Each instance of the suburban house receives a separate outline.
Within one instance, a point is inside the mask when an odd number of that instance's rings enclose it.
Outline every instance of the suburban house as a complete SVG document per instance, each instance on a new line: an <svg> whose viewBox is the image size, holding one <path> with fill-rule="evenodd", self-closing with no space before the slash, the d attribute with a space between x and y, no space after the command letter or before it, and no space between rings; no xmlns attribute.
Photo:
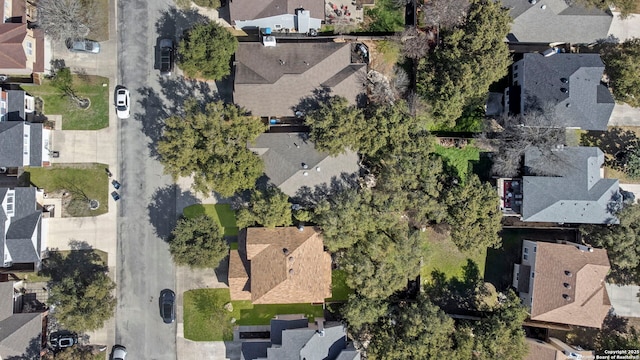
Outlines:
<svg viewBox="0 0 640 360"><path fill-rule="evenodd" d="M558 43L589 44L607 38L613 17L610 11L604 11L594 8L587 8L575 3L569 6L565 0L502 0L503 5L510 10L510 14L513 19L510 33L506 39L510 42L537 43Z"/></svg>
<svg viewBox="0 0 640 360"><path fill-rule="evenodd" d="M505 90L505 111L514 114L525 114L529 112L539 110L552 111L558 124L549 124L553 126L586 130L606 131L607 127L615 102L609 90L601 81L605 67L599 54L579 54L561 53L550 56L534 53L526 53L521 60L515 62L512 66L511 86ZM541 124L529 124L535 126Z"/></svg>
<svg viewBox="0 0 640 360"><path fill-rule="evenodd" d="M4 21L0 25L0 73L8 75L31 75L45 72L45 57L44 34L42 30L34 28L31 23L35 21L36 6L34 1L26 0L4 0L4 4L0 8L0 15Z"/></svg>
<svg viewBox="0 0 640 360"><path fill-rule="evenodd" d="M501 208L505 216L520 216L521 220L527 222L546 222L576 224L617 224L620 220L614 215L622 207L622 197L617 179L604 179L600 170L604 162L604 154L598 147L561 147L544 154L537 148L531 148L525 151L524 160L524 175L520 178L502 178L497 181L498 192L501 199Z"/></svg>
<svg viewBox="0 0 640 360"><path fill-rule="evenodd" d="M21 121L0 121L0 169L4 173L9 168L17 168L25 166L35 166L37 167L50 165L50 160L49 145L51 137L50 130L44 129L42 123L33 123Z"/></svg>
<svg viewBox="0 0 640 360"><path fill-rule="evenodd" d="M281 227L279 228L248 228L240 233L238 243L238 250L230 250L228 281L232 300L250 300L254 304L320 303L331 296L331 255L323 249L323 240L318 230L312 227Z"/></svg>
<svg viewBox="0 0 640 360"><path fill-rule="evenodd" d="M360 354L348 340L345 326L340 323L324 323L324 319L316 318L315 324L310 324L303 315L279 315L270 321L270 341L252 341L242 342L241 353L241 360L281 360L290 359L321 360L361 360Z"/></svg>
<svg viewBox="0 0 640 360"><path fill-rule="evenodd" d="M42 355L46 352L46 338L47 312L42 309L27 309L24 305L26 295L22 294L19 289L21 282L8 281L4 282L0 282L0 357L3 359L40 359Z"/></svg>
<svg viewBox="0 0 640 360"><path fill-rule="evenodd" d="M14 90L1 88L0 91L0 121L32 121L35 109L35 98L29 95L23 90Z"/></svg>
<svg viewBox="0 0 640 360"><path fill-rule="evenodd" d="M305 188L312 190L318 185L327 184L344 176L350 176L359 172L358 157L355 152L348 150L344 153L336 156L331 156L327 153L316 150L314 143L308 140L308 133L262 133L253 143L249 144L249 148L261 157L265 165L265 173L271 183L277 186L286 194L292 197L296 196L299 190Z"/></svg>
<svg viewBox="0 0 640 360"><path fill-rule="evenodd" d="M582 358L587 359L591 359L595 358L595 353L592 351L587 351L583 349L571 347L571 346L556 338L550 337L548 342L537 339L526 337L525 340L529 350L524 360L557 360L580 359Z"/></svg>
<svg viewBox="0 0 640 360"><path fill-rule="evenodd" d="M324 0L301 0L297 1L285 0L229 0L229 6L230 20L235 27L239 29L262 28L269 28L273 31L307 33L312 29L316 31L320 29L325 17L325 4Z"/></svg>
<svg viewBox="0 0 640 360"><path fill-rule="evenodd" d="M38 270L41 264L42 252L46 247L46 240L44 236L47 232L43 231L42 208L38 203L36 197L39 190L34 187L16 187L14 188L0 188L0 196L2 207L0 213L0 233L2 244L0 251L3 260L0 269L6 268L31 271Z"/></svg>
<svg viewBox="0 0 640 360"><path fill-rule="evenodd" d="M250 111L255 116L276 118L287 117L301 117L305 109L300 107L304 100L313 99L314 93L323 92L344 97L354 104L363 92L363 82L366 77L367 65L353 55L356 44L327 42L285 43L275 44L275 37L264 37L264 43L250 42L240 42L236 53L234 67L235 71L233 96L234 102ZM272 46L266 46L268 38L273 40Z"/></svg>
<svg viewBox="0 0 640 360"><path fill-rule="evenodd" d="M600 328L604 319L611 308L611 305L605 285L605 279L611 267L605 249L595 249L584 245L566 242L557 243L523 240L521 264L514 264L513 283L523 304L528 310L532 321L548 322L596 328Z"/></svg>

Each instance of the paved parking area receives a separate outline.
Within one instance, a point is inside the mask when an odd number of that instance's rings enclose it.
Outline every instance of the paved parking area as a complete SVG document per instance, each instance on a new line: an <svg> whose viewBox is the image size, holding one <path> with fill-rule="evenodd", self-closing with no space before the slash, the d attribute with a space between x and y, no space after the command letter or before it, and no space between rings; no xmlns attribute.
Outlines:
<svg viewBox="0 0 640 360"><path fill-rule="evenodd" d="M640 292L640 286L631 285L625 286L621 286L610 284L606 284L607 291L612 305L616 314L620 316L629 317L640 317L640 302L637 294Z"/></svg>

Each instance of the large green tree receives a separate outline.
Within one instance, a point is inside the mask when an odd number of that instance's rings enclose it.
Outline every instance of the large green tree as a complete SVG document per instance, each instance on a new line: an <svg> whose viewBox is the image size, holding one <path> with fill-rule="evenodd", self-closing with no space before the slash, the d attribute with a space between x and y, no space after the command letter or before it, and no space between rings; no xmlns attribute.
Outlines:
<svg viewBox="0 0 640 360"><path fill-rule="evenodd" d="M483 101L488 91L489 85L505 76L511 63L511 59L505 39L510 30L511 18L507 9L502 8L501 2L486 0L471 0L464 24L456 28L444 29L441 33L442 45L429 56L420 60L417 83L418 93L431 105L434 116L439 123L451 126L455 125L455 120L461 116L465 108Z"/></svg>
<svg viewBox="0 0 640 360"><path fill-rule="evenodd" d="M169 249L176 264L189 266L193 268L215 268L219 265L220 261L228 255L229 248L227 243L223 236L223 232L215 221L206 215L201 215L194 218L184 218L179 220L170 238Z"/></svg>
<svg viewBox="0 0 640 360"><path fill-rule="evenodd" d="M256 137L267 128L258 119L247 115L246 111L232 104L225 104L220 101L208 103L203 110L193 100L187 104L185 116L175 115L166 119L162 138L158 143L158 152L166 173L170 174L175 178L193 176L195 190L208 195L212 190L224 196L230 196L240 190L253 188L256 180L263 174L263 164L259 156L248 149L246 144L258 138Z"/></svg>
<svg viewBox="0 0 640 360"><path fill-rule="evenodd" d="M604 11L609 11L611 6L615 7L615 11L620 12L621 17L625 18L632 13L635 12L638 6L638 0L609 0L605 1L601 0L574 0L575 3L584 5L588 7L593 7L598 8Z"/></svg>
<svg viewBox="0 0 640 360"><path fill-rule="evenodd" d="M231 57L237 49L238 43L237 39L226 29L215 22L197 24L187 33L185 38L178 44L178 63L185 75L191 78L200 78L212 80L219 80L230 74L231 68Z"/></svg>
<svg viewBox="0 0 640 360"><path fill-rule="evenodd" d="M420 298L417 302L401 303L393 307L392 313L387 317L382 317L378 324L372 329L371 342L367 349L368 359L375 360L381 359L390 360L421 359L462 359L464 354L470 355L471 335L468 331L457 331L454 321L435 305L425 298Z"/></svg>
<svg viewBox="0 0 640 360"><path fill-rule="evenodd" d="M620 44L609 46L605 46L602 53L603 60L605 64L605 70L610 80L610 84L614 97L616 101L628 103L630 105L636 107L640 107L640 78L638 75L640 72L640 38L632 38Z"/></svg>
<svg viewBox="0 0 640 360"><path fill-rule="evenodd" d="M620 225L588 225L580 228L584 241L596 247L602 247L606 249L611 265L611 270L608 276L609 281L621 284L636 284L640 283L640 205L627 205L617 215L620 221Z"/></svg>
<svg viewBox="0 0 640 360"><path fill-rule="evenodd" d="M451 229L451 239L460 250L480 250L487 247L495 247L500 244L501 239L498 233L501 229L501 223L502 215L499 209L499 198L497 193L489 183L482 183L476 174L472 174L463 185L458 185L449 192L446 198L446 203L448 207L448 214L447 221Z"/></svg>
<svg viewBox="0 0 640 360"><path fill-rule="evenodd" d="M314 142L317 149L327 152L332 155L343 153L348 149L357 151L360 137L366 128L366 123L362 111L353 105L349 104L346 98L338 96L334 96L325 101L320 103L318 108L308 113L305 119L306 123L310 126L310 139Z"/></svg>
<svg viewBox="0 0 640 360"><path fill-rule="evenodd" d="M237 227L244 228L258 224L270 228L278 226L288 226L292 224L292 216L291 203L289 203L289 197L278 188L274 186L270 186L265 190L254 189L251 193L251 198L247 206L240 209L237 213Z"/></svg>
<svg viewBox="0 0 640 360"><path fill-rule="evenodd" d="M108 275L108 269L97 253L85 250L76 250L66 254L53 252L45 262L43 268L43 273L51 277L49 288L50 292L48 303L54 307L53 316L67 329L78 332L92 331L102 327L105 321L112 317L115 309L116 300L113 294L115 284Z"/></svg>

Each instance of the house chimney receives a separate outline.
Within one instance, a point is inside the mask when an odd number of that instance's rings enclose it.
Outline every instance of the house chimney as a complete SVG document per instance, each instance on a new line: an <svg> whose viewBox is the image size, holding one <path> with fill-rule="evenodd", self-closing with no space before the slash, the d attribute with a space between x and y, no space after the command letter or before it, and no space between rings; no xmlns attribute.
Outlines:
<svg viewBox="0 0 640 360"><path fill-rule="evenodd" d="M283 248L283 252L285 256L289 254L289 250L287 248Z"/></svg>

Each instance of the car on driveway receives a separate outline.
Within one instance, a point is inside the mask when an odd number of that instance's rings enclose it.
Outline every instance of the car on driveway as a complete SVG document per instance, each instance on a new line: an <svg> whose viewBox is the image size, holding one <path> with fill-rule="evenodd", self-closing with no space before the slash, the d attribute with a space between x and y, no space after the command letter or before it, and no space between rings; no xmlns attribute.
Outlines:
<svg viewBox="0 0 640 360"><path fill-rule="evenodd" d="M172 72L173 67L174 55L174 45L173 40L164 38L160 40L160 74L163 76L170 76Z"/></svg>
<svg viewBox="0 0 640 360"><path fill-rule="evenodd" d="M124 88L119 88L116 92L116 109L118 118L122 119L126 119L130 117L130 95L128 89Z"/></svg>
<svg viewBox="0 0 640 360"><path fill-rule="evenodd" d="M61 331L53 333L49 336L49 342L50 346L53 351L60 351L73 346L78 343L78 335L67 331Z"/></svg>
<svg viewBox="0 0 640 360"><path fill-rule="evenodd" d="M160 313L162 318L165 323L169 324L175 322L175 294L172 290L168 289L163 289L160 294Z"/></svg>
<svg viewBox="0 0 640 360"><path fill-rule="evenodd" d="M111 360L125 360L126 358L127 352L126 347L125 347L121 345L114 345L112 349L111 358Z"/></svg>
<svg viewBox="0 0 640 360"><path fill-rule="evenodd" d="M67 49L73 52L80 52L91 53L96 54L100 52L100 45L98 42L86 39L75 40L69 39L66 42Z"/></svg>

